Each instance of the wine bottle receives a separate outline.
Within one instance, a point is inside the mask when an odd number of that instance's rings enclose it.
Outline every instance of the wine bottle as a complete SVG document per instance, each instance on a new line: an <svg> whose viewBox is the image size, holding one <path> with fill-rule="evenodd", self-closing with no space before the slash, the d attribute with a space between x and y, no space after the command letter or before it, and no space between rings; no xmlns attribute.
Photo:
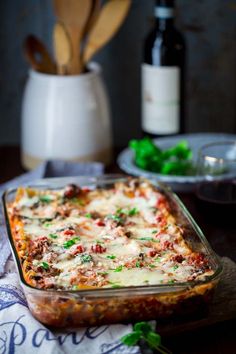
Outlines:
<svg viewBox="0 0 236 354"><path fill-rule="evenodd" d="M155 13L155 26L146 38L144 45L144 62L142 65L142 128L144 135L148 135L152 137L178 134L185 132L184 115L184 78L185 56L185 44L183 36L174 26L174 17L175 13L174 4L174 0L156 0Z"/></svg>

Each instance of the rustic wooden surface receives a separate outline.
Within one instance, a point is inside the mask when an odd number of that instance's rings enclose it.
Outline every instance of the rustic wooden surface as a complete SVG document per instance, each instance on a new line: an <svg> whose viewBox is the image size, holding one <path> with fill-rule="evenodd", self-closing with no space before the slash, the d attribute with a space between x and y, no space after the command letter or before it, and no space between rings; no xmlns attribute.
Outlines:
<svg viewBox="0 0 236 354"><path fill-rule="evenodd" d="M210 310L209 316L198 320L186 323L178 324L169 323L163 332L163 344L172 350L173 354L236 354L236 337L235 333L236 323L235 319L236 315L236 276L235 265L227 261L226 268L226 276L220 284ZM227 225L223 226L213 222L209 222L206 215L202 215L201 211L197 207L195 198L193 194L178 194L204 232L213 249L221 256L229 257L236 262L236 227ZM20 152L18 146L2 146L0 149L0 184L24 172L20 162ZM107 172L120 172L115 164L107 168ZM227 222L227 214L222 216Z"/></svg>

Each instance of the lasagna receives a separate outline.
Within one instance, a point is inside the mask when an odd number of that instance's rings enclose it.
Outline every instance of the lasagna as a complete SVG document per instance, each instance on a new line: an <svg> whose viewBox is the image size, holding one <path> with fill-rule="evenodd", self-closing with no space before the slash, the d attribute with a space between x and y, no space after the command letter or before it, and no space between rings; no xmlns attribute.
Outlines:
<svg viewBox="0 0 236 354"><path fill-rule="evenodd" d="M21 264L25 280L30 285L40 289L73 290L103 288L112 288L182 283L197 280L203 280L213 273L207 258L203 253L194 251L188 243L185 236L186 230L175 213L170 201L161 191L146 180L132 179L124 182L118 181L110 187L81 187L77 185L71 184L62 189L49 189L19 188L14 201L8 205L8 211L13 239Z"/></svg>

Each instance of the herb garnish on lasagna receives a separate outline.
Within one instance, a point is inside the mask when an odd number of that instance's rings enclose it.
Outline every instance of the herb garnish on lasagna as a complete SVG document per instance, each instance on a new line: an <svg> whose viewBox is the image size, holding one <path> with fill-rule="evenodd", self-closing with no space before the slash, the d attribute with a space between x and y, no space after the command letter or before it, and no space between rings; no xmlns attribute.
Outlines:
<svg viewBox="0 0 236 354"><path fill-rule="evenodd" d="M78 186L71 184L60 190L45 190L25 188L19 188L14 202L8 206L12 233L15 245L22 264L23 273L27 282L32 286L43 289L74 290L90 288L115 288L129 286L139 286L165 284L170 284L203 279L207 276L213 274L208 261L202 253L193 251L183 237L185 230L178 222L166 197L159 190L146 180L131 179L127 182L118 182L111 188L98 188L92 189Z"/></svg>

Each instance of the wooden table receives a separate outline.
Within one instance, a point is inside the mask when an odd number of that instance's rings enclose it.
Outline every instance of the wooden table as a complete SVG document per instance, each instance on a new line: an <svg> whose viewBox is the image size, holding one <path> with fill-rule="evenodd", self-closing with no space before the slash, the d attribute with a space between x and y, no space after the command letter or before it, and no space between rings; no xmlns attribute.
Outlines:
<svg viewBox="0 0 236 354"><path fill-rule="evenodd" d="M236 336L235 332L236 324L235 320L225 321L225 322L191 331L173 336L174 335L163 338L163 343L174 352L172 354L232 354L236 353ZM192 193L185 194L181 193L179 196L185 204L205 234L213 249L221 256L227 256L236 262L236 227L232 226L223 227L214 222L209 222L206 215L203 215L197 206L195 197ZM0 184L24 172L20 162L20 154L19 147L15 146L4 146L0 148ZM114 164L107 169L107 172L119 172L118 167ZM222 218L226 218L228 215L222 215Z"/></svg>

